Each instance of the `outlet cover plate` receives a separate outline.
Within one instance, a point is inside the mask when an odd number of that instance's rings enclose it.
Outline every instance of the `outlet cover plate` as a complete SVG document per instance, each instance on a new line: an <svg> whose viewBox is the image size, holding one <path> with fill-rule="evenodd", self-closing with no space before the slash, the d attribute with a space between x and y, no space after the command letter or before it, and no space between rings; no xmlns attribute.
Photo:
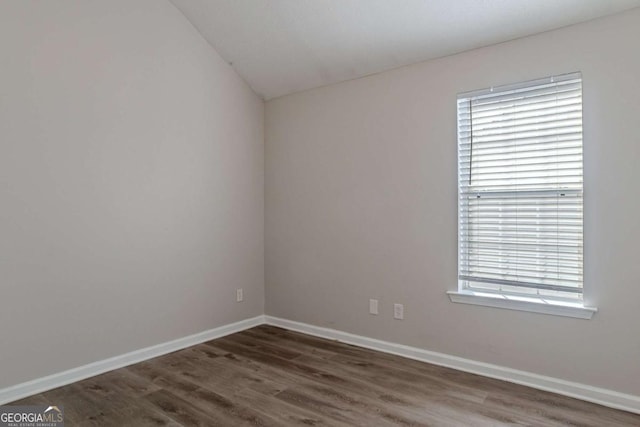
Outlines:
<svg viewBox="0 0 640 427"><path fill-rule="evenodd" d="M378 305L378 300L376 299L370 299L369 302L369 313L373 315L377 315L379 314Z"/></svg>
<svg viewBox="0 0 640 427"><path fill-rule="evenodd" d="M399 304L398 303L394 304L394 319L403 320L404 318L404 308L403 304Z"/></svg>

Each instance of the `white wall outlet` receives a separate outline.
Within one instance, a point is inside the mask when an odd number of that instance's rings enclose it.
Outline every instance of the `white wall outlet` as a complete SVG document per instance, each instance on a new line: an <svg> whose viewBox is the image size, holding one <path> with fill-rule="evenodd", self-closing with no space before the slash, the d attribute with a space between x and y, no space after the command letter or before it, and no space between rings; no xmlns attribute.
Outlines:
<svg viewBox="0 0 640 427"><path fill-rule="evenodd" d="M243 300L243 290L242 288L238 288L236 292L236 301L238 302L242 302Z"/></svg>
<svg viewBox="0 0 640 427"><path fill-rule="evenodd" d="M397 303L395 304L394 305L394 319L396 319L400 320L404 319L404 308L403 304L399 304Z"/></svg>
<svg viewBox="0 0 640 427"><path fill-rule="evenodd" d="M370 299L369 302L369 313L374 315L378 315L379 314L378 307L378 300L376 299Z"/></svg>

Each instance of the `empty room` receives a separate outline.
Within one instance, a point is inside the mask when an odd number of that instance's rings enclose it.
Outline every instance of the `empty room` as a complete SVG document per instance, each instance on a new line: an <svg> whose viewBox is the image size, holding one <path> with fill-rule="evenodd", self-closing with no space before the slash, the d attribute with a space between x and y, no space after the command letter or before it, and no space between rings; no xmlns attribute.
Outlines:
<svg viewBox="0 0 640 427"><path fill-rule="evenodd" d="M640 159L640 0L0 0L0 427L127 426L640 426L640 266L634 246L640 241L638 178Z"/></svg>

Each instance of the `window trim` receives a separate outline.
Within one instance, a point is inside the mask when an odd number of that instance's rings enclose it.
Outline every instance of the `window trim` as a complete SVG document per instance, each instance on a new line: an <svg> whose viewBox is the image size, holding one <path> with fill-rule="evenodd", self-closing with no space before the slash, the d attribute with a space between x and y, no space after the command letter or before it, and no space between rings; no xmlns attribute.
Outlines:
<svg viewBox="0 0 640 427"><path fill-rule="evenodd" d="M451 302L522 311L584 319L591 319L598 310L594 307L584 306L584 299L578 301L549 298L544 296L511 294L507 292L497 292L477 290L468 288L460 279L458 265L456 277L457 291L446 291ZM524 88L551 81L552 82L573 79L576 75L582 77L580 72L575 72L562 75L527 81L509 85L499 86L500 91L504 91ZM458 94L456 99L485 95L494 91L494 87L478 90ZM460 236L458 231L458 264L460 254ZM585 289L583 285L581 294L583 298ZM460 225L460 218L458 218L458 230ZM460 183L457 183L458 192ZM456 139L459 144L459 136ZM459 168L459 157L457 160ZM460 202L458 193L458 203Z"/></svg>
<svg viewBox="0 0 640 427"><path fill-rule="evenodd" d="M497 308L530 312L590 320L598 310L596 307L588 307L581 304L543 298L517 296L501 293L483 293L467 290L461 290L457 291L446 291L451 302Z"/></svg>

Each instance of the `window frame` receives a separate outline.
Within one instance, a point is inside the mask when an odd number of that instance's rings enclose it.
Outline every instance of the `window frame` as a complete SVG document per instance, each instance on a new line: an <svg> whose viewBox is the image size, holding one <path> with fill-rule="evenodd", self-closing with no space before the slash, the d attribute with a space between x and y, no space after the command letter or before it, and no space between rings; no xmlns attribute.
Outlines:
<svg viewBox="0 0 640 427"><path fill-rule="evenodd" d="M458 210L457 215L457 258L456 273L457 290L447 292L451 302L501 308L564 316L585 319L590 319L598 308L584 306L584 286L582 286L581 298L565 298L554 296L544 296L500 290L490 290L486 291L468 287L468 281L460 276L461 260L461 223L462 219L460 215L461 200L460 193L461 189L460 176L460 123L459 108L456 103L456 144L458 148L456 159L457 178L456 183L456 190ZM551 82L555 79L567 79L571 76L579 78L582 85L582 74L578 72L527 81L514 84L500 86L495 89L501 93L508 91L522 89ZM495 92L494 87L478 90L458 94L456 98L457 102L461 99L470 99ZM582 232L581 237L584 242L584 222L582 222ZM584 162L581 166L582 177L584 175ZM513 194L518 194L524 190L514 190ZM543 191L552 192L559 190L549 189ZM533 286L534 289L542 289L544 285L537 287ZM580 199L583 207L584 207L584 199ZM581 95L580 104L584 104Z"/></svg>

